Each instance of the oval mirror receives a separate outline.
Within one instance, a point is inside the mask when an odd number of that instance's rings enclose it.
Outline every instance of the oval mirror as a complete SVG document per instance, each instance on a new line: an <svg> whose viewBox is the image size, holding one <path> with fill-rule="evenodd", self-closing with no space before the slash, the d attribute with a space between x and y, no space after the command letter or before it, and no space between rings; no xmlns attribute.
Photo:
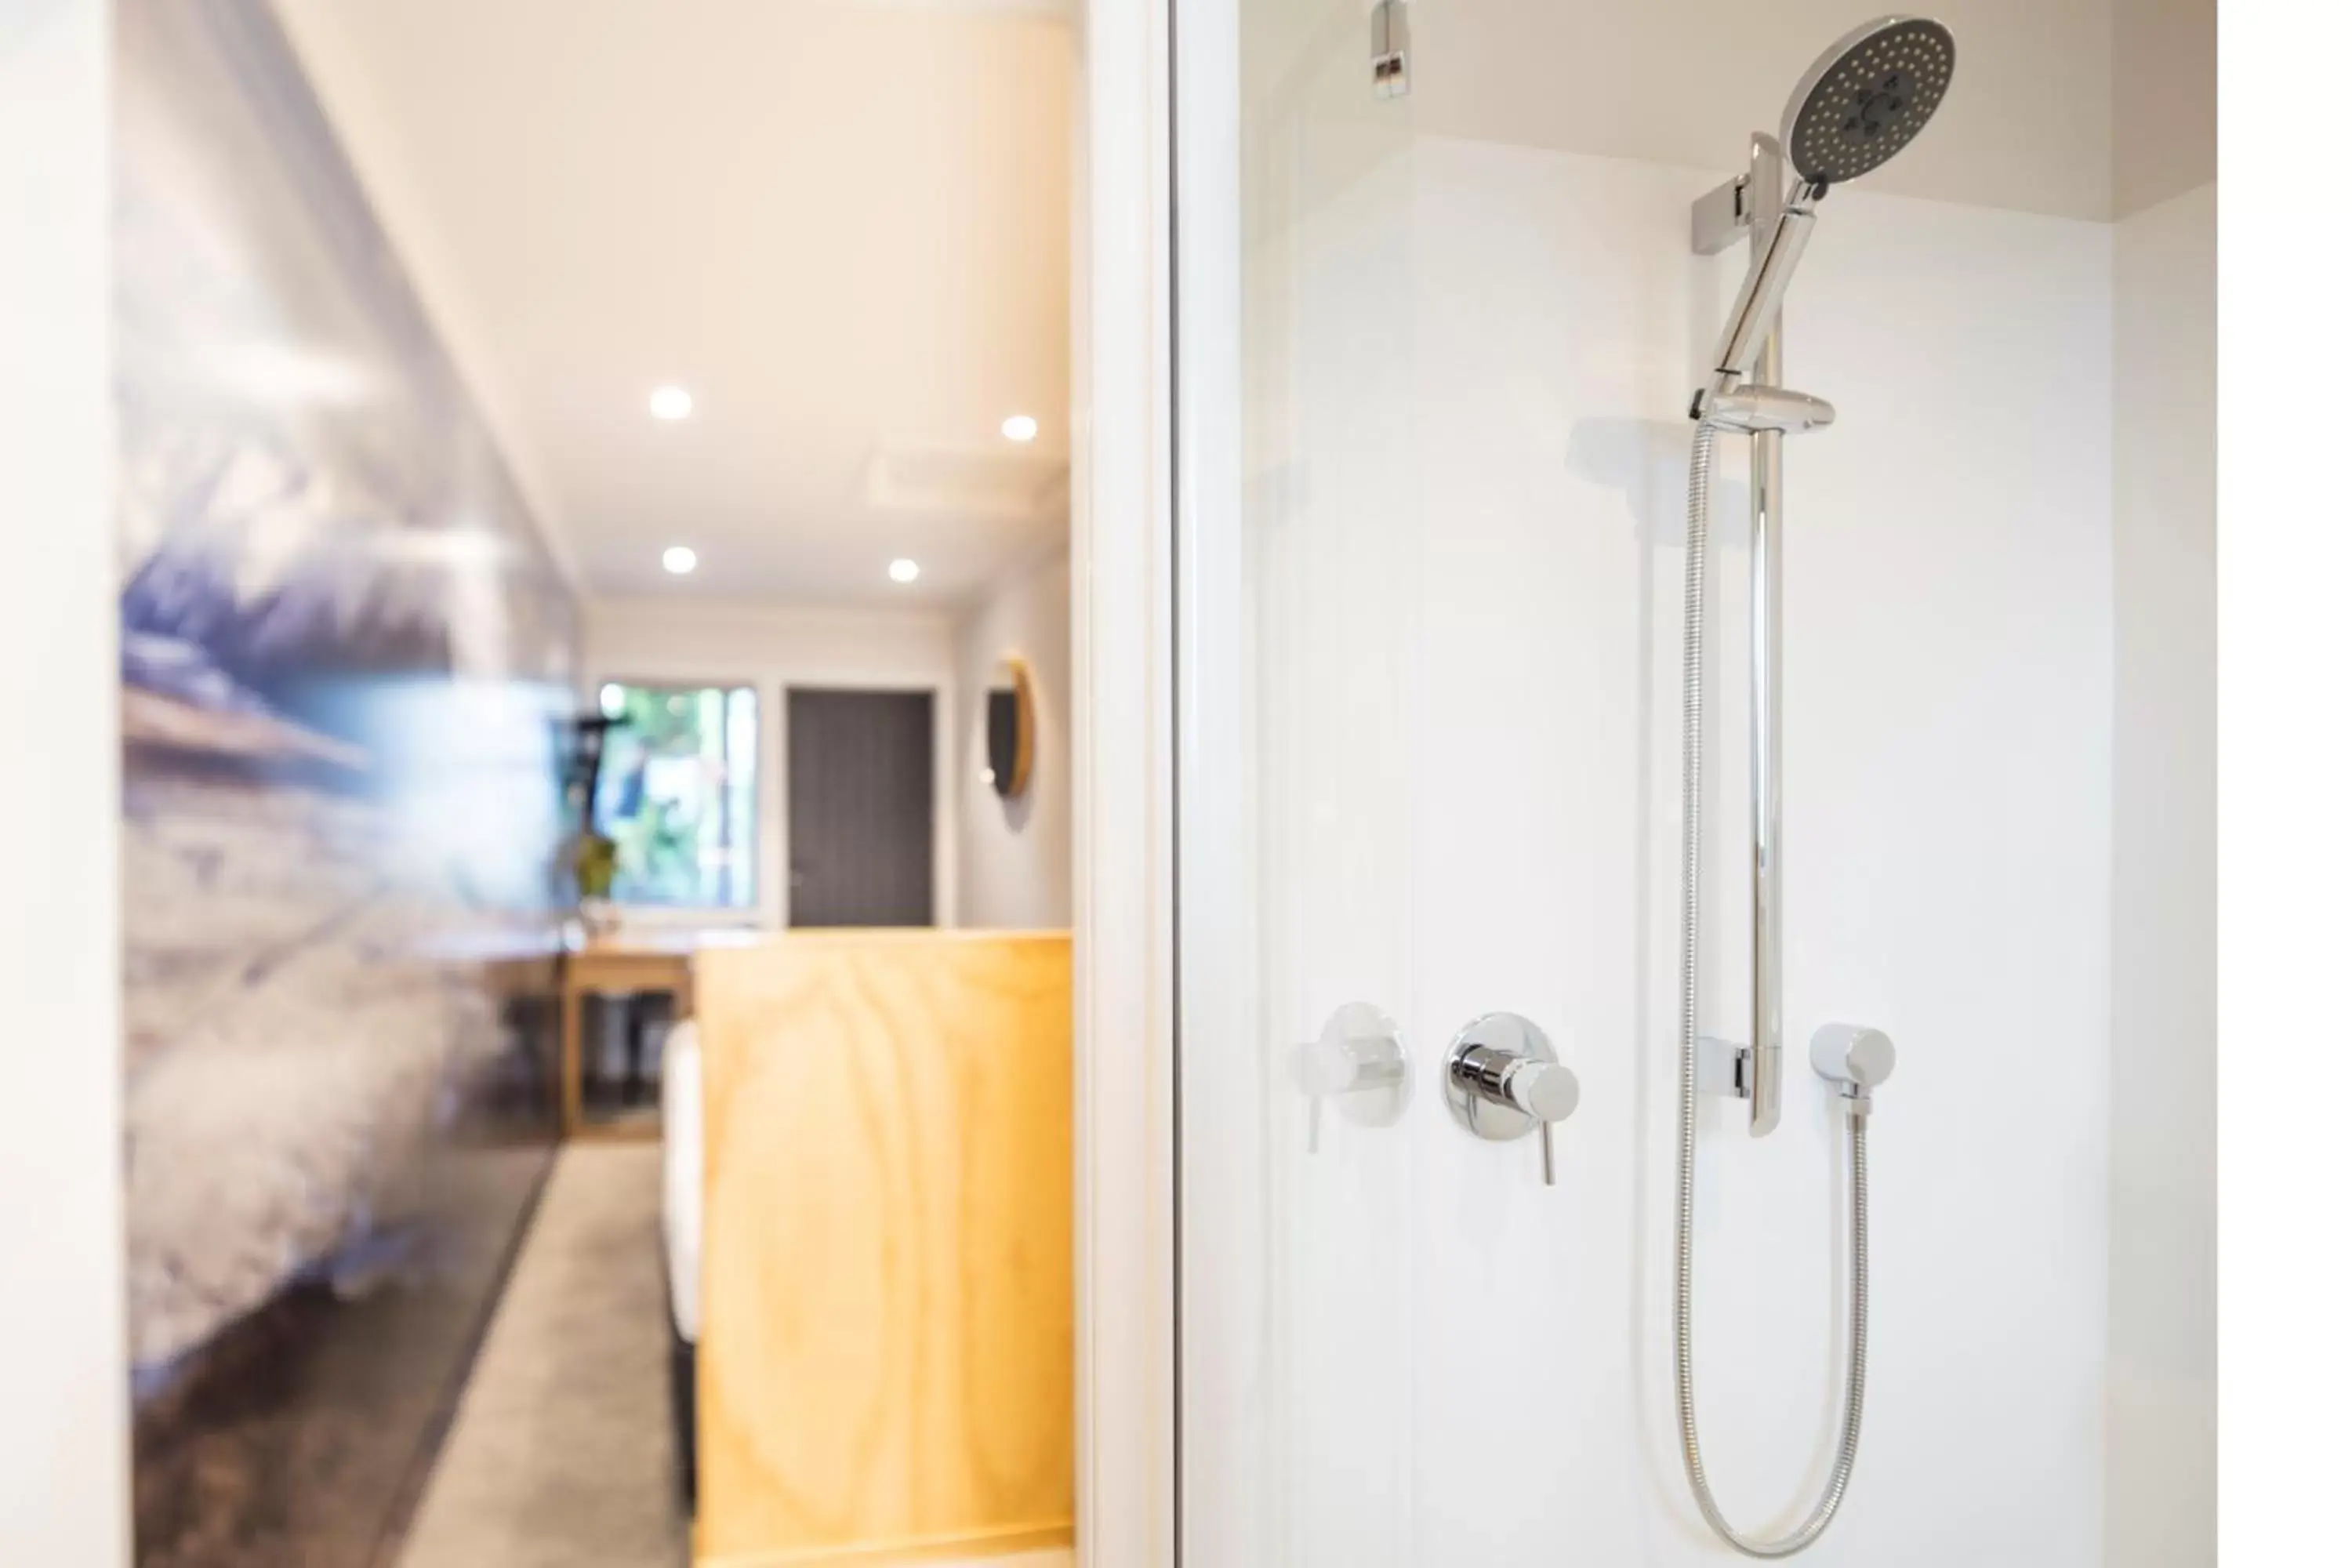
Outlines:
<svg viewBox="0 0 2352 1568"><path fill-rule="evenodd" d="M1001 798L1017 799L1028 787L1034 752L1034 711L1030 670L1025 661L1013 655L1001 659L988 689L986 710L987 773L990 783Z"/></svg>

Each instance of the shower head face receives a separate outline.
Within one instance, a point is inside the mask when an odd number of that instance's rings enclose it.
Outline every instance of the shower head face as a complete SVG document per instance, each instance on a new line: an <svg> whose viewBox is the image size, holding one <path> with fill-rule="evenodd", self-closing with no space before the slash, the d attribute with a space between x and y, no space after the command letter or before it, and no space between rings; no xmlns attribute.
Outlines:
<svg viewBox="0 0 2352 1568"><path fill-rule="evenodd" d="M1952 77L1956 54L1954 37L1942 24L1927 18L1891 16L1864 25L1833 45L1807 73L1790 102L1780 137L1792 168L1810 184L1846 182L1872 171L1901 152L1923 129L1942 100Z"/></svg>

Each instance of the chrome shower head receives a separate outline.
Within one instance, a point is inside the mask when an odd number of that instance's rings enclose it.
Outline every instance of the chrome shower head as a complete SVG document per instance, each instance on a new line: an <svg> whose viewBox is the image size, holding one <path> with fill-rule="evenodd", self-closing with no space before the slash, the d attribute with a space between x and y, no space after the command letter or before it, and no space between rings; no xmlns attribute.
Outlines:
<svg viewBox="0 0 2352 1568"><path fill-rule="evenodd" d="M1920 17L1888 16L1863 25L1839 40L1810 68L1789 102L1780 136L1793 170L1809 185L1824 185L1857 178L1890 160L1917 135L1940 104L1951 79L1956 55L1954 37L1940 22Z"/></svg>
<svg viewBox="0 0 2352 1568"><path fill-rule="evenodd" d="M1815 205L1831 185L1873 171L1911 142L1940 103L1950 82L1956 52L1952 35L1939 23L1925 18L1889 16L1864 25L1849 33L1817 60L1801 81L1784 117L1780 147L1798 177L1763 242L1754 248L1749 269L1716 350L1714 381L1694 406L1696 415L1709 397L1749 375L1810 235Z"/></svg>

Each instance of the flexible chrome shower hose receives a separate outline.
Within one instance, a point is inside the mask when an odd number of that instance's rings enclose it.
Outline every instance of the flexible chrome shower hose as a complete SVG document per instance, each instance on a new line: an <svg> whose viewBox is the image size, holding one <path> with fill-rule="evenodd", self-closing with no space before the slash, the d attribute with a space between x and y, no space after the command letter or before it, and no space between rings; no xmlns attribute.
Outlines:
<svg viewBox="0 0 2352 1568"><path fill-rule="evenodd" d="M1689 479L1684 636L1682 916L1679 1112L1675 1199L1674 1315L1675 1393L1684 1463L1698 1508L1710 1527L1729 1545L1748 1556L1766 1559L1790 1556L1814 1543L1833 1519L1849 1487L1859 1445L1863 1412L1868 1325L1867 1135L1864 1115L1848 1115L1851 1168L1850 1345L1839 1436L1833 1467L1822 1495L1801 1524L1784 1537L1763 1541L1742 1534L1726 1521L1707 1480L1699 1441L1693 1373L1693 1242L1696 1104L1696 1061L1700 966L1706 563L1715 429L1702 419L1695 429Z"/></svg>

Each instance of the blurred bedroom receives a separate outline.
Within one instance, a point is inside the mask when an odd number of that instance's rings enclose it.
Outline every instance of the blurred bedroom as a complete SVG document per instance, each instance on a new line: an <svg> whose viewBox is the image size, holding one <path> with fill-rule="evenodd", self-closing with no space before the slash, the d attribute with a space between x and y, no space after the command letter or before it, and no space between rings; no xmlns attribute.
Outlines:
<svg viewBox="0 0 2352 1568"><path fill-rule="evenodd" d="M137 1561L148 1568L572 1568L1066 1555L1072 1530L1070 1197L1072 23L1053 0L674 0L658 7L536 0L122 0L115 8L116 403L121 479L125 1112Z"/></svg>

